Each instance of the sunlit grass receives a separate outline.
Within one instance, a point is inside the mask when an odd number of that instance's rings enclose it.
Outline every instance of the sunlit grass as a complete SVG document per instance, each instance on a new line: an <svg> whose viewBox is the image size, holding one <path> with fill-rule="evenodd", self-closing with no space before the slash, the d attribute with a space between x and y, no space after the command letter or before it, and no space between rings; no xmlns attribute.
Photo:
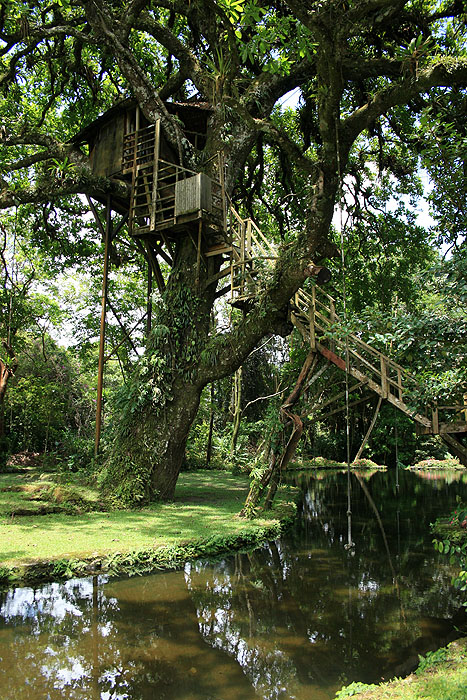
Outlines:
<svg viewBox="0 0 467 700"><path fill-rule="evenodd" d="M359 700L467 700L467 638L453 642L448 645L446 653L435 652L423 659L418 670L406 678L384 683L377 687L369 686L366 690L363 685L355 683L338 692L336 697L340 699L351 697Z"/></svg>
<svg viewBox="0 0 467 700"><path fill-rule="evenodd" d="M211 536L226 536L253 531L270 523L277 515L274 511L267 517L251 521L237 517L248 491L248 479L244 476L234 476L218 471L181 474L174 501L169 503L156 503L140 510L100 512L84 512L72 515L57 513L44 515L12 516L6 514L26 505L39 508L37 503L24 500L25 493L0 491L0 563L9 565L17 564L26 559L58 559L66 557L83 557L159 547L163 545L174 545ZM0 480L0 487L16 483L5 475Z"/></svg>

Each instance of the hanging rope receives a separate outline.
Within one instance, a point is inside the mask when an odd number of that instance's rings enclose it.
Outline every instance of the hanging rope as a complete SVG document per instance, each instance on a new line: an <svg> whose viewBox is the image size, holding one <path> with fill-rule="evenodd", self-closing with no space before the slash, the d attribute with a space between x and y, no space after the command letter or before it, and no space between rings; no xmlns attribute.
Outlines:
<svg viewBox="0 0 467 700"><path fill-rule="evenodd" d="M350 551L355 545L352 539L351 482L350 459L350 430L349 407L349 352L348 337L346 332L345 339L345 379L346 431L346 450L347 472L347 543L344 548ZM344 242L342 176L340 158L339 125L336 117L336 150L338 182L339 214L339 230L341 254L342 287L343 303L343 308L344 328L347 329L346 285Z"/></svg>
<svg viewBox="0 0 467 700"><path fill-rule="evenodd" d="M13 232L13 244L11 264L11 271L9 274L7 264L5 266L6 272L6 276L10 275L10 287L11 285L10 297L8 301L7 343L8 347L11 347L11 333L13 310L13 305L16 288L17 279L16 256L16 244L18 220L18 204L15 207L15 214Z"/></svg>
<svg viewBox="0 0 467 700"><path fill-rule="evenodd" d="M398 435L397 416L397 412L394 406L394 416L395 424L394 422L395 442L395 449L396 471L396 488L399 492L399 468L398 445Z"/></svg>

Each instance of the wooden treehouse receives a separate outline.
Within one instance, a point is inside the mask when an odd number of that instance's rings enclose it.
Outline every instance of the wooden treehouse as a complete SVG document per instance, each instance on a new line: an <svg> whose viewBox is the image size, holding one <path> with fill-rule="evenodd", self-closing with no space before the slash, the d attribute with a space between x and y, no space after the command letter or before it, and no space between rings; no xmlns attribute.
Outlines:
<svg viewBox="0 0 467 700"><path fill-rule="evenodd" d="M198 250L199 262L212 256L221 256L221 268L206 284L228 278L228 283L218 291L218 296L230 292L232 302L241 307L257 287L258 274L277 257L277 252L253 221L241 217L231 205L225 193L223 159L220 153L210 161L210 175L190 170L180 164L178 155L165 136L160 119L149 124L135 100L128 99L113 107L74 136L72 141L75 145L88 147L90 168L95 175L117 179L131 184L128 200L113 196L110 200L104 196L96 199L107 206L109 220L111 210L124 216L120 226L128 222L129 233L147 259L160 291L164 290L164 280L159 263L161 259L172 266L174 244L182 235L190 235ZM181 122L184 135L196 148L202 149L206 142L210 107L204 103L191 102L181 103L167 102L164 107ZM90 205L104 236L104 226L90 200Z"/></svg>
<svg viewBox="0 0 467 700"><path fill-rule="evenodd" d="M73 137L72 142L77 145L88 145L90 164L93 174L125 181L131 184L131 194L127 200L115 196L109 201L104 197L100 201L111 209L123 215L128 223L129 232L149 260L158 285L162 292L164 285L158 261L158 256L171 266L173 258L173 244L179 236L186 234L195 235L201 247L201 238L209 240L215 251L224 249L226 225L226 201L224 191L221 155L210 165L215 177L187 169L180 164L178 155L168 141L161 126L161 119L149 124L135 100L126 100L109 110ZM168 103L164 106L181 122L185 137L199 150L205 145L210 107L203 103Z"/></svg>

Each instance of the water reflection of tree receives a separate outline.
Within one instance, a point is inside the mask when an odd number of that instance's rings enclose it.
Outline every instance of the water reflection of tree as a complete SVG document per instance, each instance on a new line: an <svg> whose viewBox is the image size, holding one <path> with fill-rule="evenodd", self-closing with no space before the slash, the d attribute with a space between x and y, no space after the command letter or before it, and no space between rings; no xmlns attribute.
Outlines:
<svg viewBox="0 0 467 700"><path fill-rule="evenodd" d="M81 579L62 584L55 583L35 588L18 588L3 594L0 599L1 615L5 622L1 632L2 651L0 669L0 684L3 700L22 696L21 688L28 689L27 694L29 698L63 698L63 688L67 688L67 697L100 699L101 695L92 679L97 677L98 671L95 665L96 656L104 652L107 658L99 661L114 672L118 673L119 653L118 645L112 642L110 617L115 609L115 600L104 596L95 579ZM108 640L110 647L99 649L98 644L99 637ZM3 643L6 636L12 641L8 646Z"/></svg>
<svg viewBox="0 0 467 700"><path fill-rule="evenodd" d="M403 476L400 492L388 475L375 474L371 481L371 492L383 520L394 567L390 567L383 545L380 524L368 513L369 505L354 483L353 504L354 537L358 545L353 556L344 552L346 517L346 482L337 475L325 482L314 480L309 484L299 525L287 540L245 556L237 555L234 565L225 562L211 573L201 565L194 566L187 577L198 611L201 631L210 644L226 651L239 662L263 698L289 697L282 687L309 698L310 685L330 690L344 679L378 680L380 674L389 676L409 657L425 652L453 627L448 619L460 604L450 582L450 572L434 566L435 552L423 549L434 496L420 489L411 475ZM453 496L443 489L441 495L448 502ZM397 572L398 586L393 581L393 568ZM438 509L440 493L435 494Z"/></svg>
<svg viewBox="0 0 467 700"><path fill-rule="evenodd" d="M58 700L65 697L69 700L161 700L181 700L185 698L214 699L220 686L226 700L251 700L251 686L237 665L230 662L221 651L208 648L199 633L196 612L181 571L170 574L130 580L114 581L105 586L89 579L62 585L55 584L37 589L17 589L7 594L2 602L2 614L6 623L0 631L0 674L1 700L13 700L27 696L29 700Z"/></svg>

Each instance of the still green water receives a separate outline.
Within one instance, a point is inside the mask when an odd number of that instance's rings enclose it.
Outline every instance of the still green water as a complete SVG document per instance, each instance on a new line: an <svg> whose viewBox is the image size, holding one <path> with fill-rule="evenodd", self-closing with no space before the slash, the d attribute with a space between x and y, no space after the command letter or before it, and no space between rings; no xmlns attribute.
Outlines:
<svg viewBox="0 0 467 700"><path fill-rule="evenodd" d="M398 488L394 471L364 476L367 494L352 475L352 538L356 546L348 550L347 475L316 472L291 476L303 489L303 504L297 526L285 537L251 553L233 555L220 561L189 563L183 571L127 579L89 578L31 588L17 588L0 595L0 700L156 700L233 700L266 699L329 700L341 686L355 680L372 682L409 672L420 655L447 642L465 622L460 611L460 598L451 585L452 570L432 546L428 523L452 509L457 493L467 499L467 476L453 473L446 475L399 473Z"/></svg>

